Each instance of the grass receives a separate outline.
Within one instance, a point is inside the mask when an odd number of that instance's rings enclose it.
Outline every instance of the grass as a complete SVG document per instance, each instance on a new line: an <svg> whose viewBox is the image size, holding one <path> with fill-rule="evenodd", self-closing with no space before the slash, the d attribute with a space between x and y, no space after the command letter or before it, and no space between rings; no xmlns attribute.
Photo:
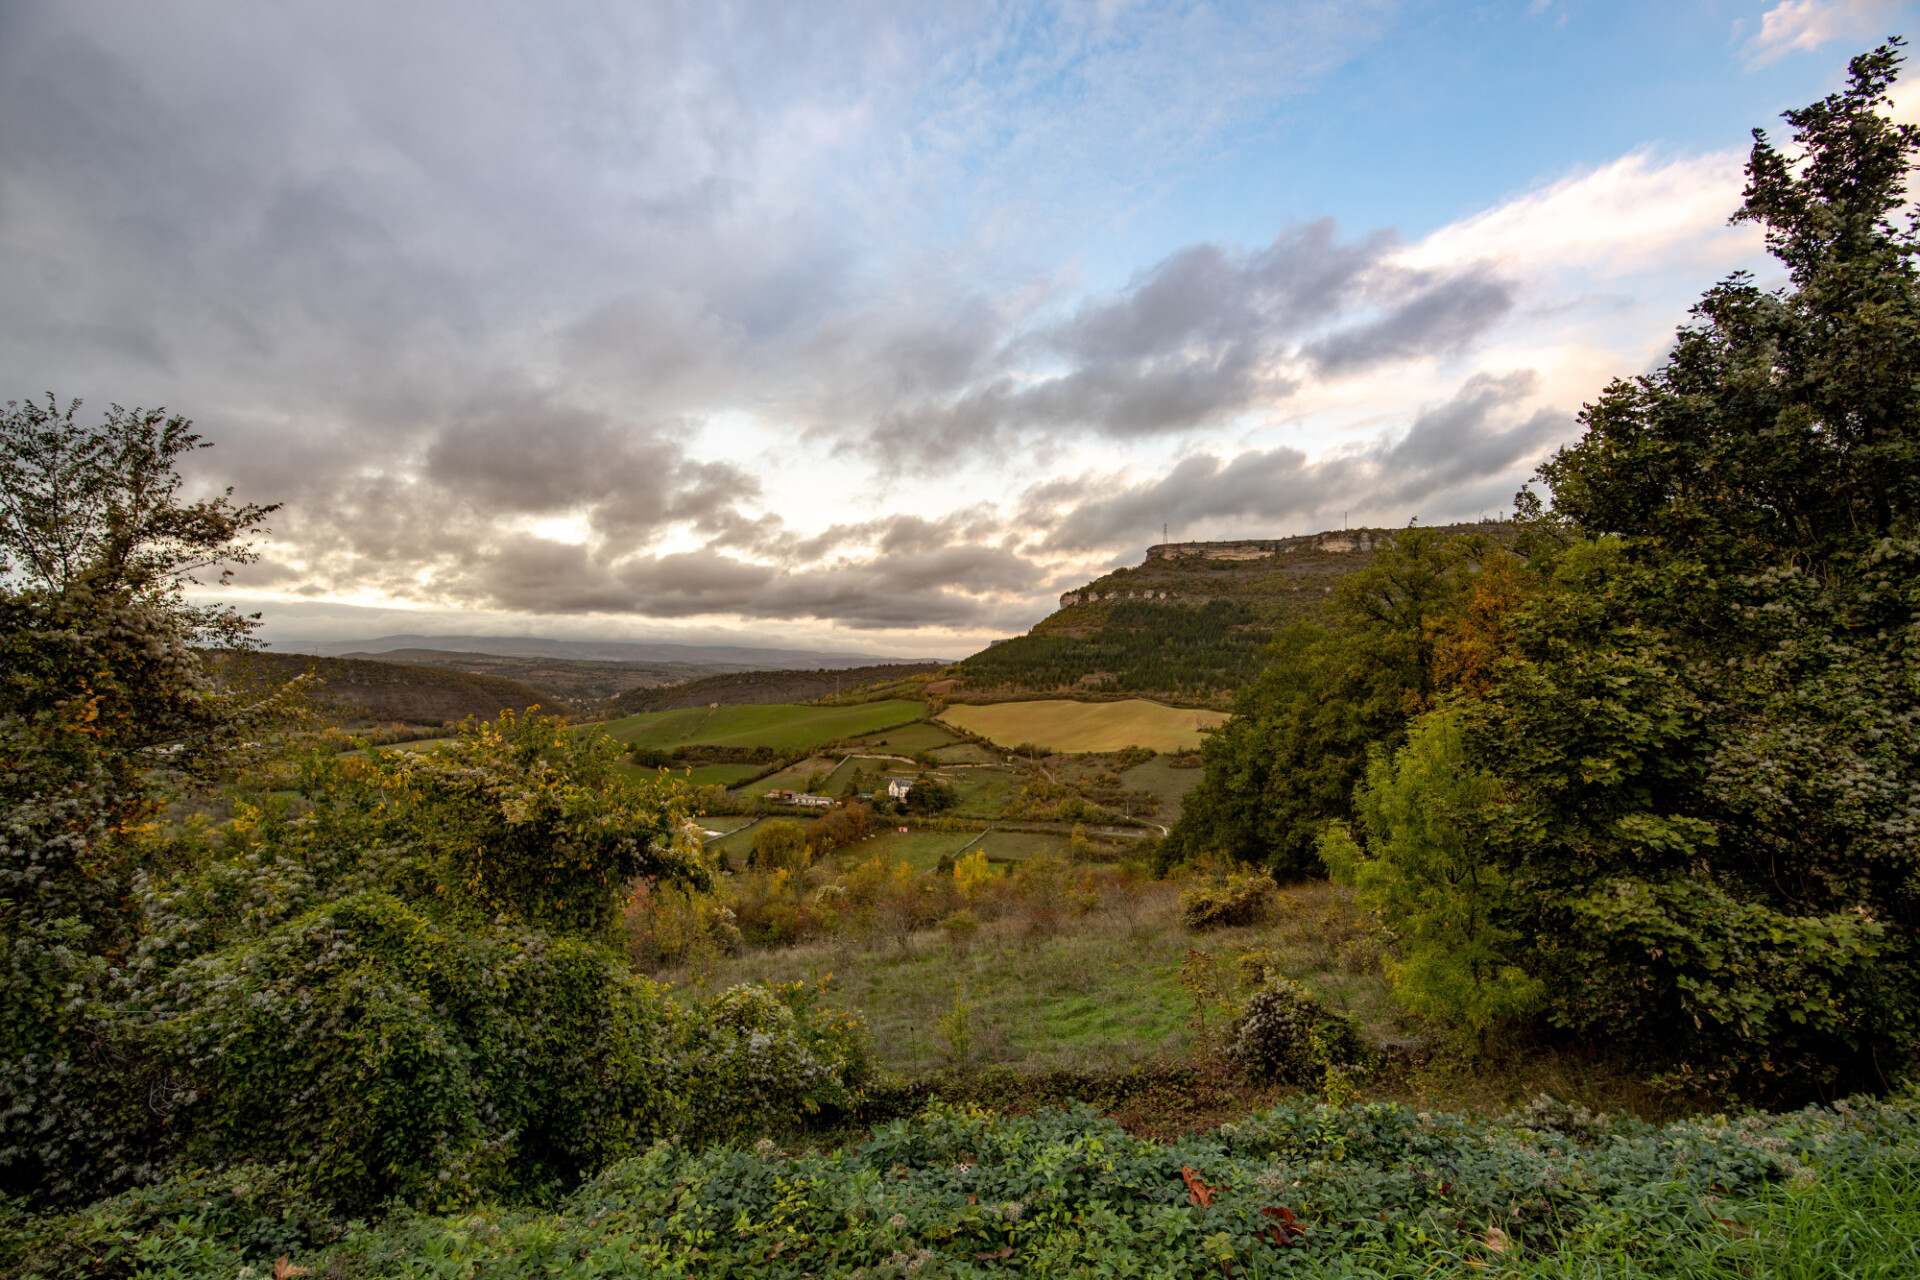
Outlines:
<svg viewBox="0 0 1920 1280"><path fill-rule="evenodd" d="M716 967L704 980L718 989L743 981L791 979L835 973L838 1002L866 1016L882 1063L910 1073L937 1065L934 1024L952 1006L956 983L965 982L985 1060L1026 1069L1110 1069L1186 1050L1189 1000L1179 984L1180 966L1189 948L1203 947L1223 957L1258 948L1281 949L1323 1000L1358 1013L1376 1034L1405 1035L1377 974L1359 976L1322 961L1328 938L1352 935L1358 915L1324 885L1292 892L1276 924L1194 937L1178 924L1173 889L1151 884L1134 901L1110 900L1092 913L1037 933L1023 917L988 922L967 955L956 955L933 929L916 936L908 947L861 948L838 940L743 955ZM959 848L970 834L915 833L903 838L894 832L846 851L863 861L877 853L896 858L914 841L920 856L908 860L931 867L941 847ZM994 832L981 842L991 856L1026 857L1065 849L1060 837Z"/></svg>
<svg viewBox="0 0 1920 1280"><path fill-rule="evenodd" d="M1199 783L1203 771L1197 768L1174 768L1165 756L1158 756L1119 774L1128 788L1150 792L1161 800L1161 807L1151 819L1156 823L1169 828L1179 816L1184 796Z"/></svg>
<svg viewBox="0 0 1920 1280"><path fill-rule="evenodd" d="M892 754L909 755L922 750L932 751L941 748L953 747L959 741L952 733L937 724L922 722L869 735L861 740L862 747Z"/></svg>
<svg viewBox="0 0 1920 1280"><path fill-rule="evenodd" d="M1134 744L1160 751L1190 751L1200 746L1202 729L1225 722L1225 712L1170 707L1140 699L1099 703L1047 700L951 706L940 717L969 732L1008 748L1031 742L1062 753L1113 752Z"/></svg>
<svg viewBox="0 0 1920 1280"><path fill-rule="evenodd" d="M905 861L919 874L933 870L942 857L955 852L973 840L979 832L945 832L910 830L903 834L896 825L884 827L877 835L841 850L836 856L841 865L867 861L877 855L890 864Z"/></svg>
<svg viewBox="0 0 1920 1280"><path fill-rule="evenodd" d="M750 789L750 794L758 795L773 790L802 790L810 777L816 772L837 773L842 759L837 756L812 756L756 782ZM831 779L824 786L830 794L837 795L838 780Z"/></svg>
<svg viewBox="0 0 1920 1280"><path fill-rule="evenodd" d="M1038 832L1008 831L997 828L988 832L974 848L984 851L989 858L1003 858L1019 860L1043 856L1049 856L1065 861L1069 855L1069 840L1064 836Z"/></svg>
<svg viewBox="0 0 1920 1280"><path fill-rule="evenodd" d="M761 766L749 764L701 764L674 768L668 771L671 776L683 779L694 785L720 784L730 786L760 772ZM621 762L617 767L627 776L637 780L652 779L658 775L659 769Z"/></svg>
<svg viewBox="0 0 1920 1280"><path fill-rule="evenodd" d="M877 1060L894 1071L916 1076L942 1065L937 1022L951 1012L960 983L965 985L978 1060L1022 1073L1115 1071L1178 1057L1193 1049L1193 1003L1179 979L1189 951L1202 951L1216 960L1225 1001L1238 1001L1234 960L1259 949L1329 1006L1353 1015L1373 1041L1427 1042L1436 1052L1419 1068L1384 1074L1362 1090L1364 1098L1498 1113L1524 1104L1544 1091L1600 1109L1658 1118L1682 1114L1688 1101L1655 1092L1630 1071L1580 1055L1536 1047L1491 1059L1454 1054L1423 1022L1395 1005L1381 969L1380 945L1344 891L1321 881L1284 888L1267 924L1195 934L1179 924L1176 885L1135 881L1136 893L1108 892L1093 911L1047 927L1022 914L987 920L965 954L955 952L938 929L922 929L904 947L845 935L720 959L702 971L669 971L658 976L707 996L739 982L834 978L829 1003L861 1013L870 1026ZM843 851L841 859L864 861L878 852L928 867L971 835L893 832ZM1058 837L995 831L981 843L990 856L1063 855L1066 841ZM1141 1123L1156 1131L1165 1117L1144 1113ZM1215 1007L1208 1025L1222 1026L1229 1013Z"/></svg>
<svg viewBox="0 0 1920 1280"><path fill-rule="evenodd" d="M1899 1280L1920 1275L1920 1166L1891 1162L1854 1177L1844 1173L1819 1178L1808 1185L1775 1187L1749 1201L1720 1202L1703 1222L1697 1218L1639 1223L1613 1237L1589 1236L1560 1251L1502 1262L1497 1274L1525 1280ZM1354 1259L1370 1268L1356 1274L1389 1277L1432 1275L1441 1261L1431 1250L1406 1250L1375 1259Z"/></svg>
<svg viewBox="0 0 1920 1280"><path fill-rule="evenodd" d="M660 748L688 745L755 747L789 750L871 733L909 722L924 714L924 704L899 699L837 707L784 704L724 706L645 713L595 726L620 741Z"/></svg>

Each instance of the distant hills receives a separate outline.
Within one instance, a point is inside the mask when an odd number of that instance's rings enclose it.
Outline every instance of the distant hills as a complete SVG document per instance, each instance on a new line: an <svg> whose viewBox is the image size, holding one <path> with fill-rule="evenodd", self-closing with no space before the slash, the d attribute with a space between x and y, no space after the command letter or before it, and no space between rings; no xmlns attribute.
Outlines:
<svg viewBox="0 0 1920 1280"><path fill-rule="evenodd" d="M830 652L796 649L617 641L577 641L518 636L426 635L404 634L354 640L281 640L270 645L275 652L337 656L352 653L382 655L395 650L420 650L488 654L507 657L545 657L577 660L680 664L738 670L846 668L878 664L927 661L862 653Z"/></svg>
<svg viewBox="0 0 1920 1280"><path fill-rule="evenodd" d="M940 662L902 662L852 668L740 672L722 674L668 687L636 688L618 696L608 713L618 716L712 705L764 705L807 702L834 697L920 697L920 687L907 687L914 677L938 673L947 665Z"/></svg>
<svg viewBox="0 0 1920 1280"><path fill-rule="evenodd" d="M1366 528L1267 540L1171 543L1149 547L1141 565L1120 569L1060 597L1060 608L1023 635L997 643L957 664L961 684L947 695L951 701L984 701L1067 692L1080 697L1152 695L1173 701L1221 707L1264 666L1262 652L1279 629L1321 615L1338 578L1364 567L1394 538L1394 530ZM1509 526L1476 523L1435 527L1441 534L1503 531Z"/></svg>
<svg viewBox="0 0 1920 1280"><path fill-rule="evenodd" d="M504 710L524 711L532 707L545 714L562 714L569 709L542 691L511 679L395 663L301 654L260 652L226 655L220 663L223 680L258 685L280 685L308 671L315 675L314 700L331 710L334 723L349 727L399 723L434 726L472 716L491 719Z"/></svg>

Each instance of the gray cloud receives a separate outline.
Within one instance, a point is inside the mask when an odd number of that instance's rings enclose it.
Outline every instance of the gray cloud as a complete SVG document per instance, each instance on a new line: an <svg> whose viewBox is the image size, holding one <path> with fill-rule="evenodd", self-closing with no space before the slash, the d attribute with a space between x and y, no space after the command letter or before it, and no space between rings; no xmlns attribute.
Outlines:
<svg viewBox="0 0 1920 1280"><path fill-rule="evenodd" d="M897 387L866 436L884 448L910 447L927 463L1019 442L1024 437L1086 430L1124 439L1204 428L1263 403L1279 403L1313 377L1347 377L1386 363L1460 352L1512 308L1513 287L1479 263L1446 272L1408 270L1390 261L1399 240L1385 231L1343 241L1331 218L1289 227L1264 249L1244 254L1213 244L1189 246L1142 273L1114 296L1087 301L1064 320L1010 332L991 345L975 331L945 349L946 388L924 379L905 396Z"/></svg>
<svg viewBox="0 0 1920 1280"><path fill-rule="evenodd" d="M1458 515L1480 502L1479 492L1461 503L1464 490L1522 467L1550 441L1564 437L1571 424L1568 416L1543 410L1519 419L1511 408L1533 392L1539 379L1528 369L1501 376L1473 375L1448 401L1420 412L1403 435L1367 450L1314 459L1291 447L1249 451L1226 460L1208 452L1189 455L1158 480L1118 488L1097 478L1039 486L1026 493L1025 520L1050 530L1040 544L1046 551L1078 551L1152 537L1163 522L1186 529L1242 520L1264 530L1306 531L1305 524L1349 509L1378 522L1399 523L1407 517L1409 504L1431 502Z"/></svg>
<svg viewBox="0 0 1920 1280"><path fill-rule="evenodd" d="M890 468L1000 465L1081 434L1128 442L1213 427L1326 379L1461 350L1510 309L1510 286L1479 266L1420 273L1395 266L1390 232L1345 236L1327 219L1287 227L1266 247L1192 244L1083 302L1039 264L1065 260L1090 224L1134 206L1142 171L1169 182L1246 118L1366 44L1385 5L1309 0L1234 15L1211 5L1057 7L1034 42L1025 15L960 1L929 14L881 4L713 6L559 0L539 11L359 1L213 6L194 19L134 0L9 4L0 25L0 398L40 391L181 409L222 447L195 460L202 481L285 503L271 556L241 580L315 596L373 591L423 603L546 614L820 620L853 627L1008 626L1050 585L1050 557L1132 540L1161 519L1266 518L1372 476L1395 494L1491 474L1537 427L1489 427L1515 393L1491 383L1378 456L1313 463L1287 449L1185 461L1153 484L1046 483L1006 506L857 518L771 511L754 459L698 452L702 427L744 413L845 452L849 475L821 504L867 502Z"/></svg>

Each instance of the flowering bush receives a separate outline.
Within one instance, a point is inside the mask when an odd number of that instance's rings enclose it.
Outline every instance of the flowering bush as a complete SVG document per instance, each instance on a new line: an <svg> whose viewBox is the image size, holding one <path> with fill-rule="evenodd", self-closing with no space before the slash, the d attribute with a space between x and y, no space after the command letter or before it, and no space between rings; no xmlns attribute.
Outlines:
<svg viewBox="0 0 1920 1280"><path fill-rule="evenodd" d="M1248 997L1230 1035L1226 1054L1257 1080L1294 1084L1320 1084L1329 1070L1343 1071L1363 1064L1369 1052L1353 1019L1330 1011L1300 985L1283 977L1273 977Z"/></svg>
<svg viewBox="0 0 1920 1280"><path fill-rule="evenodd" d="M780 1131L822 1116L845 1117L856 1113L872 1075L864 1024L857 1016L820 1007L821 985L793 983L772 985L742 984L728 989L703 1008L691 1011L682 1033L680 1069L686 1079L686 1108L680 1119L680 1131L702 1138L734 1139Z"/></svg>

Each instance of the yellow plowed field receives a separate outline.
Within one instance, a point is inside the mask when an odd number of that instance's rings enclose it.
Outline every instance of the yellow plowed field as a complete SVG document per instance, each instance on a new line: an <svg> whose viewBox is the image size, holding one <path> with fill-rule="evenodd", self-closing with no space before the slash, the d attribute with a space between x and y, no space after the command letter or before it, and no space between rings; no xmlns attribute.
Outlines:
<svg viewBox="0 0 1920 1280"><path fill-rule="evenodd" d="M1009 749L1028 742L1064 754L1115 751L1134 745L1165 752L1193 750L1201 743L1201 730L1221 723L1228 718L1224 712L1170 707L1138 698L1119 702L1087 703L1063 700L1050 700L950 706L939 718Z"/></svg>

